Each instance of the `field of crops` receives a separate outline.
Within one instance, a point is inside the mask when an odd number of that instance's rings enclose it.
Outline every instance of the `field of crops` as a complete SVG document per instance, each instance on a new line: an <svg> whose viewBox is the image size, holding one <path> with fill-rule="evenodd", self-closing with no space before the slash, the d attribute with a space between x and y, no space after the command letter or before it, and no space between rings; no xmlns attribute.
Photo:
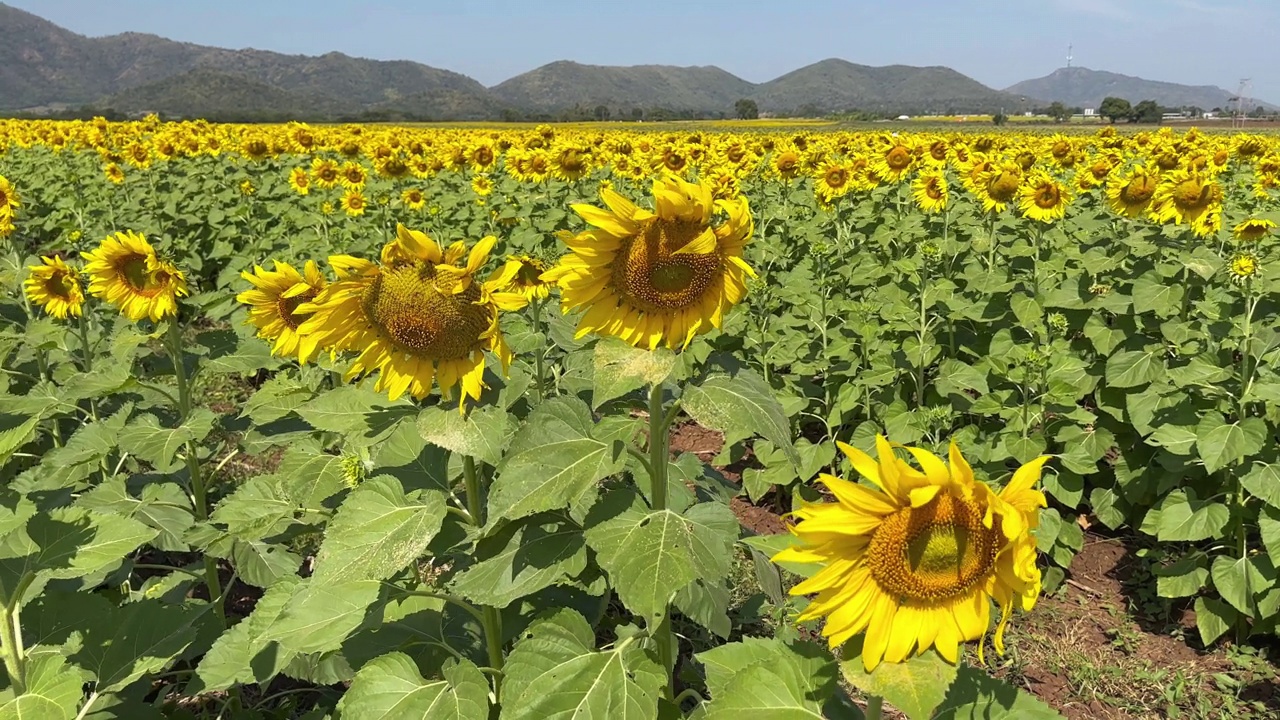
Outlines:
<svg viewBox="0 0 1280 720"><path fill-rule="evenodd" d="M1138 541L1151 568L1144 591L1190 613L1186 644L1265 648L1276 641L1280 593L1280 136L1167 131L897 133L786 128L238 126L147 121L129 123L0 121L0 647L7 678L0 718L598 718L880 718L1052 718L1055 710L996 678L1005 635L1064 581L1087 531ZM783 516L792 533L767 534L742 519L757 511ZM711 438L713 446L689 447L681 435Z"/></svg>

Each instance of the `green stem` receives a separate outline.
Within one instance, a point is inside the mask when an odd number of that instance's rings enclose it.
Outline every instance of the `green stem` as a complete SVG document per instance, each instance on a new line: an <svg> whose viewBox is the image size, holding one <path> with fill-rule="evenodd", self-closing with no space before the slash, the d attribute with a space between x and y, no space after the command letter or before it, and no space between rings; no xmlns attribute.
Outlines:
<svg viewBox="0 0 1280 720"><path fill-rule="evenodd" d="M85 373L91 372L93 367L93 358L88 336L88 325L86 317L82 311L78 319L78 334L81 346L82 356L82 368ZM94 421L98 420L97 404L95 398L90 398L88 402L91 416Z"/></svg>
<svg viewBox="0 0 1280 720"><path fill-rule="evenodd" d="M867 696L867 705L864 715L864 720L881 720L882 716L883 697L876 695Z"/></svg>
<svg viewBox="0 0 1280 720"><path fill-rule="evenodd" d="M677 659L676 654L677 647L671 625L671 617L670 606L663 613L662 618L658 621L651 634L657 645L656 649L659 662L667 674L667 680L664 690L664 697L670 701L675 702L674 683L674 672Z"/></svg>
<svg viewBox="0 0 1280 720"><path fill-rule="evenodd" d="M17 584L11 596L7 597L4 609L4 616L0 621L0 641L3 645L0 649L8 676L15 695L22 695L26 689L26 659L21 632L20 613L23 597L34 578L33 574L27 573Z"/></svg>
<svg viewBox="0 0 1280 720"><path fill-rule="evenodd" d="M654 511L665 510L667 497L667 477L669 446L667 415L663 407L663 387L661 383L656 383L650 388L649 399L649 454L651 489L651 505Z"/></svg>
<svg viewBox="0 0 1280 720"><path fill-rule="evenodd" d="M545 349L540 349L535 355L535 385L538 401L544 400L546 395L544 358ZM539 299L535 299L532 303L532 316L533 330L536 335L542 335L542 329L541 314L543 302Z"/></svg>
<svg viewBox="0 0 1280 720"><path fill-rule="evenodd" d="M44 349L37 349L35 352L39 374L42 381L52 383L52 377ZM55 448L60 448L64 445L58 418L54 417L52 420L52 437Z"/></svg>
<svg viewBox="0 0 1280 720"><path fill-rule="evenodd" d="M170 319L167 338L177 384L180 421L185 424L192 410L189 381L183 360L181 328L176 317ZM186 464L190 480L194 511L197 520L204 521L208 519L207 491L199 463L198 446L194 441L188 441L185 446ZM203 559L205 583L216 614L222 624L226 624L223 599L215 558L206 554Z"/></svg>
<svg viewBox="0 0 1280 720"><path fill-rule="evenodd" d="M916 409L924 409L926 349L925 338L927 331L927 305L928 271L927 263L930 261L926 257L922 263L921 271L920 298L919 306L920 310L919 352L918 371L916 386Z"/></svg>
<svg viewBox="0 0 1280 720"><path fill-rule="evenodd" d="M486 641L489 665L493 670L501 671L504 666L501 617L497 609L489 606L480 606L480 618ZM467 506L475 527L480 528L483 523L483 508L479 474L475 459L469 456L464 456L464 480ZM500 701L502 674L494 674L492 679L495 704Z"/></svg>

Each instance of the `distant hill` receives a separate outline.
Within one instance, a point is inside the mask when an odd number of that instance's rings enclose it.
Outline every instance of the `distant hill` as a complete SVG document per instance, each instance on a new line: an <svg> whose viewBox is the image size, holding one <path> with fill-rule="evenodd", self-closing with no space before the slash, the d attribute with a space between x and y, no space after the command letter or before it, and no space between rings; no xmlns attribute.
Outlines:
<svg viewBox="0 0 1280 720"><path fill-rule="evenodd" d="M1052 101L1059 101L1069 106L1097 108L1105 97L1112 96L1122 98L1135 104L1143 100L1152 100L1165 107L1197 107L1207 110L1217 107L1226 108L1234 105L1235 93L1215 86L1193 86L1150 80L1104 71L1098 71L1080 67L1060 68L1047 76L1018 83L1006 89L1007 92L1024 94ZM1255 99L1250 106L1261 106L1268 110L1280 109L1273 105Z"/></svg>
<svg viewBox="0 0 1280 720"><path fill-rule="evenodd" d="M773 112L786 112L809 106L828 112L852 110L916 114L952 114L1005 111L1010 112L1031 108L1034 101L1023 101L1021 97L994 90L960 73L945 67L917 67L898 65L879 67L860 65L837 59L827 59L794 71L759 86L754 95L761 109Z"/></svg>
<svg viewBox="0 0 1280 720"><path fill-rule="evenodd" d="M337 114L341 112L343 103L323 95L293 92L240 75L229 74L203 68L197 69L124 90L105 100L104 104L113 108L125 108L142 112L154 112L169 116L201 117L218 121L231 108L237 117L268 119L286 119L300 107L310 107L319 114Z"/></svg>
<svg viewBox="0 0 1280 720"><path fill-rule="evenodd" d="M737 100L750 96L756 86L717 67L683 67L652 65L621 67L586 65L568 61L558 61L517 76L493 87L492 91L500 100L511 106L546 111L575 107L593 108L601 104L613 109L663 107L674 110L730 110Z"/></svg>

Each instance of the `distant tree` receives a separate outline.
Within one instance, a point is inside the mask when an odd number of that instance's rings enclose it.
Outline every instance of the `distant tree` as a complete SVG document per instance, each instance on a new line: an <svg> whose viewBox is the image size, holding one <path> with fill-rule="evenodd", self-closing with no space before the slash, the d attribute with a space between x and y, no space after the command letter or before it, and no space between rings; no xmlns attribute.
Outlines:
<svg viewBox="0 0 1280 720"><path fill-rule="evenodd" d="M758 119L759 115L758 104L753 100L744 98L739 100L735 103L735 113L738 119L743 120L751 120Z"/></svg>
<svg viewBox="0 0 1280 720"><path fill-rule="evenodd" d="M1070 117L1070 111L1063 103L1056 101L1049 105L1045 112L1049 116L1056 122L1062 122Z"/></svg>
<svg viewBox="0 0 1280 720"><path fill-rule="evenodd" d="M637 107L631 109L630 113L632 121L638 122L644 120L644 109Z"/></svg>
<svg viewBox="0 0 1280 720"><path fill-rule="evenodd" d="M992 120L995 125L999 126L1003 125L1008 121L1008 117L1002 112L993 115Z"/></svg>
<svg viewBox="0 0 1280 720"><path fill-rule="evenodd" d="M1099 114L1109 119L1112 124L1123 118L1127 119L1132 109L1130 102L1126 99L1115 97L1107 97L1102 102L1099 108Z"/></svg>
<svg viewBox="0 0 1280 720"><path fill-rule="evenodd" d="M608 121L611 117L611 113L610 108L606 105L602 104L597 106L594 111L594 116L597 121Z"/></svg>
<svg viewBox="0 0 1280 720"><path fill-rule="evenodd" d="M1162 109L1154 100L1143 100L1133 107L1130 114L1130 121L1136 123L1158 124L1162 118Z"/></svg>
<svg viewBox="0 0 1280 720"><path fill-rule="evenodd" d="M1257 105L1249 114L1249 117L1262 119L1261 118L1265 117L1266 113L1265 109L1261 105Z"/></svg>

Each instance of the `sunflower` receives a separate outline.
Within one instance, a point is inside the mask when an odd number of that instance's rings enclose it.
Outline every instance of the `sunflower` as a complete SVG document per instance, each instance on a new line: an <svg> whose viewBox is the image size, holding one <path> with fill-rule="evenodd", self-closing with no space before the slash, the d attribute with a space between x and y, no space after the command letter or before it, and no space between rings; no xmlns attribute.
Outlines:
<svg viewBox="0 0 1280 720"><path fill-rule="evenodd" d="M1010 161L993 165L981 174L976 188L983 205L983 211L989 213L1003 212L1009 203L1013 201L1017 195L1023 179L1023 173L1020 166Z"/></svg>
<svg viewBox="0 0 1280 720"><path fill-rule="evenodd" d="M311 314L299 311L298 307L315 299L328 283L313 261L307 261L303 275L287 263L275 261L273 272L256 265L253 272L242 272L241 276L255 287L237 295L237 301L250 306L248 322L258 328L258 337L273 341L272 354L283 357L297 357L302 364L308 362L320 350L315 337L299 335L298 328Z"/></svg>
<svg viewBox="0 0 1280 720"><path fill-rule="evenodd" d="M358 163L354 162L347 162L340 169L338 179L344 187L350 190L358 190L363 188L367 180L367 173L364 167Z"/></svg>
<svg viewBox="0 0 1280 720"><path fill-rule="evenodd" d="M1258 241L1269 234L1276 226L1276 222L1266 219L1261 219L1251 218L1240 223L1233 228L1233 234L1236 239L1241 241L1252 242Z"/></svg>
<svg viewBox="0 0 1280 720"><path fill-rule="evenodd" d="M1023 216L1040 222L1051 223L1063 218L1071 201L1070 190L1047 173L1039 172L1034 174L1020 188L1018 195L1019 199L1019 207Z"/></svg>
<svg viewBox="0 0 1280 720"><path fill-rule="evenodd" d="M789 150L775 154L772 162L774 170L781 179L785 180L789 180L793 179L799 175L801 170L801 159L798 153Z"/></svg>
<svg viewBox="0 0 1280 720"><path fill-rule="evenodd" d="M472 190L480 197L486 197L492 193L494 185L492 181L488 176L481 174L477 174L472 178L471 185Z"/></svg>
<svg viewBox="0 0 1280 720"><path fill-rule="evenodd" d="M257 193L257 189L250 179L245 179L240 183L239 188L241 194L246 197L251 197Z"/></svg>
<svg viewBox="0 0 1280 720"><path fill-rule="evenodd" d="M334 187L339 182L341 171L337 163L333 160L326 158L313 158L311 172L313 179L317 186L326 189Z"/></svg>
<svg viewBox="0 0 1280 720"><path fill-rule="evenodd" d="M305 168L296 167L291 170L289 177L289 183L296 193L302 196L308 195L310 191L310 176Z"/></svg>
<svg viewBox="0 0 1280 720"><path fill-rule="evenodd" d="M1158 222L1196 225L1196 221L1215 208L1221 208L1222 190L1219 185L1200 173L1195 173L1185 170L1176 170L1163 175L1155 194L1152 213Z"/></svg>
<svg viewBox="0 0 1280 720"><path fill-rule="evenodd" d="M854 178L853 166L848 161L830 161L825 164L818 173L814 182L815 192L823 204L831 204L834 200L844 196L853 188Z"/></svg>
<svg viewBox="0 0 1280 720"><path fill-rule="evenodd" d="M908 448L921 470L898 458L886 438L876 436L879 461L844 443L838 445L857 471L875 488L823 474L820 479L838 502L805 505L793 514L800 520L791 530L801 543L772 557L776 562L825 563L825 567L790 591L794 595L818 594L799 619L827 618L822 632L833 649L865 630L862 660L868 673L883 661L901 662L934 646L946 661L957 663L959 643L982 638L989 628L992 599L1002 611L993 639L997 651L1003 653L1003 631L1014 604L1026 611L1033 607L1040 591L1040 573L1036 565L1036 542L1031 532L1038 525L1038 509L1046 505L1044 494L1033 488L1048 457L1043 455L1018 469L1001 493L978 481L953 441L947 463L923 449Z"/></svg>
<svg viewBox="0 0 1280 720"><path fill-rule="evenodd" d="M0 218L11 218L15 213L16 209L20 204L17 192L11 183L4 176L0 175Z"/></svg>
<svg viewBox="0 0 1280 720"><path fill-rule="evenodd" d="M112 183L118 185L124 183L126 178L124 172L119 165L113 162L107 164L104 168L104 176Z"/></svg>
<svg viewBox="0 0 1280 720"><path fill-rule="evenodd" d="M122 231L105 238L96 250L81 254L88 262L83 272L90 276L89 293L114 305L134 323L148 317L155 322L177 314L177 298L189 294L184 274L171 263L158 257L155 251L143 236L131 231Z"/></svg>
<svg viewBox="0 0 1280 720"><path fill-rule="evenodd" d="M575 181L589 174L591 170L591 161L590 154L585 151L574 148L565 148L554 158L553 169L555 176L567 181Z"/></svg>
<svg viewBox="0 0 1280 720"><path fill-rule="evenodd" d="M914 167L916 158L911 148L902 143L894 143L879 157L875 161L874 167L877 174L882 179L892 183L901 183Z"/></svg>
<svg viewBox="0 0 1280 720"><path fill-rule="evenodd" d="M504 275L510 275L510 282L503 289L509 292L518 293L530 301L547 299L551 285L540 277L547 271L546 265L541 261L527 255L518 255L508 257L507 265L504 269Z"/></svg>
<svg viewBox="0 0 1280 720"><path fill-rule="evenodd" d="M1239 252L1232 259L1228 269L1231 281L1237 284L1242 284L1254 277L1260 272L1260 264L1257 256L1249 252Z"/></svg>
<svg viewBox="0 0 1280 720"><path fill-rule="evenodd" d="M1108 205L1116 214L1129 218L1135 218L1143 214L1150 207L1159 183L1158 173L1140 164L1126 173L1112 175L1107 182L1106 191Z"/></svg>
<svg viewBox="0 0 1280 720"><path fill-rule="evenodd" d="M403 191L401 195L401 199L404 205L409 209L415 211L421 211L425 206L425 195L419 188L410 188Z"/></svg>
<svg viewBox="0 0 1280 720"><path fill-rule="evenodd" d="M297 329L304 338L314 336L317 346L360 353L346 374L348 380L377 370L379 376L375 389L396 400L407 392L419 399L426 396L435 382L447 398L455 386L461 386L460 408L467 397L478 399L484 386L485 350L496 354L505 372L512 358L498 325L499 310L516 310L526 305L523 296L500 290L510 282L510 271L504 267L484 282L474 280L497 240L492 236L484 238L468 253L460 241L445 251L425 234L398 225L396 239L384 247L382 264L344 255L329 258L339 277L310 302L298 306L297 311L314 314Z"/></svg>
<svg viewBox="0 0 1280 720"><path fill-rule="evenodd" d="M60 256L42 256L42 265L29 266L30 274L24 283L24 292L31 302L41 307L50 315L58 319L66 319L68 315L80 317L84 300L84 296L77 271L69 266Z"/></svg>
<svg viewBox="0 0 1280 720"><path fill-rule="evenodd" d="M355 217L363 215L368 201L358 189L349 189L343 195L341 199L341 206L348 216Z"/></svg>
<svg viewBox="0 0 1280 720"><path fill-rule="evenodd" d="M614 191L600 194L608 210L580 204L572 208L594 228L574 236L562 236L572 252L542 278L558 284L562 292L562 311L587 307L579 324L577 338L592 332L618 337L634 345L655 348L664 341L669 348L686 347L695 335L720 325L724 313L745 296L745 275L756 275L741 256L754 228L747 200L713 200L713 188L708 182L692 183L670 175L653 183L655 211L643 210ZM714 211L723 210L727 220L713 227Z"/></svg>
<svg viewBox="0 0 1280 720"><path fill-rule="evenodd" d="M920 209L927 213L935 213L945 209L948 202L948 188L945 176L940 170L928 170L916 177L912 184L913 197Z"/></svg>

